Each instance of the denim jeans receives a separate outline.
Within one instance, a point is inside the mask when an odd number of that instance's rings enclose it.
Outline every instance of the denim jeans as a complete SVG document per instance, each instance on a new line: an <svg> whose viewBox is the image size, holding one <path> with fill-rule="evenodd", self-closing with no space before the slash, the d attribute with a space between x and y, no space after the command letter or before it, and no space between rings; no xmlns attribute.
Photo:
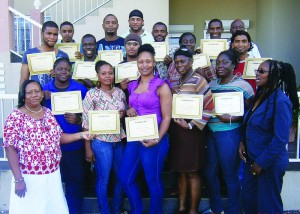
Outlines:
<svg viewBox="0 0 300 214"><path fill-rule="evenodd" d="M207 158L206 165L204 170L204 174L208 188L209 193L210 197L210 204L211 208L214 213L218 213L224 211L220 194L220 184L218 176L218 170L221 169L227 188L228 192L228 206L225 212L231 214L240 213L240 197L241 187L238 174L239 166L241 161L238 154L238 150L240 141L240 128L235 129L226 131L209 131L207 141Z"/></svg>
<svg viewBox="0 0 300 214"><path fill-rule="evenodd" d="M121 141L119 142L105 142L95 138L92 142L92 149L94 153L95 157L95 162L94 164L96 172L96 193L98 200L98 204L101 214L120 213L120 207L122 203L122 188L120 183L117 178L115 185L114 183L114 188L112 202L112 213L109 206L107 190L108 186L111 169L112 169L118 178L121 163L123 158L124 149L124 145Z"/></svg>
<svg viewBox="0 0 300 214"><path fill-rule="evenodd" d="M130 214L141 214L143 211L143 204L140 192L137 185L135 181L136 176L141 167L143 168L147 184L150 194L150 214L158 214L162 213L163 196L163 192L162 173L164 162L166 156L169 148L169 142L167 134L162 139L157 145L147 148L139 141L129 142L127 143L122 164L120 171L120 180L128 197L131 207Z"/></svg>

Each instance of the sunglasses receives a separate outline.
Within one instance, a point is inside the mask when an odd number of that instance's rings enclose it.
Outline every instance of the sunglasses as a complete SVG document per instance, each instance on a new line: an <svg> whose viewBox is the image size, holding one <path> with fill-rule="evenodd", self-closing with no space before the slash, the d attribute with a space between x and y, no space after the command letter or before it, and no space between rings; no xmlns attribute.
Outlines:
<svg viewBox="0 0 300 214"><path fill-rule="evenodd" d="M256 73L262 74L267 73L270 71L266 71L261 69L256 69L255 72Z"/></svg>

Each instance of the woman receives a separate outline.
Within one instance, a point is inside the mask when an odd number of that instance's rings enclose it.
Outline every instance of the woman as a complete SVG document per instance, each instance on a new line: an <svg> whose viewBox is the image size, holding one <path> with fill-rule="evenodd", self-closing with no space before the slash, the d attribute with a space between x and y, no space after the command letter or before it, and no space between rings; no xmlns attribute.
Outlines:
<svg viewBox="0 0 300 214"><path fill-rule="evenodd" d="M220 184L218 176L219 169L221 171L227 187L228 195L228 206L225 213L232 213L230 214L240 213L240 186L238 174L240 162L238 151L241 135L242 116L234 116L227 114L223 114L211 118L208 123L207 149L206 164L204 172L210 197L210 205L213 213L220 213L224 211L220 194ZM231 50L227 50L220 53L217 58L216 63L216 67L218 78L209 83L212 93L243 92L245 107L249 100L254 94L253 90L249 83L233 75L233 72L238 63L237 55Z"/></svg>
<svg viewBox="0 0 300 214"><path fill-rule="evenodd" d="M69 213L65 197L63 192L59 167L61 156L60 143L68 143L85 138L89 139L87 132L84 133L64 134L61 129L50 110L43 106L44 97L40 83L30 80L26 80L22 85L19 93L18 102L18 108L11 113L6 120L4 128L4 139L3 146L5 149L10 166L13 173L9 212L14 214L23 213Z"/></svg>
<svg viewBox="0 0 300 214"><path fill-rule="evenodd" d="M122 190L120 182L117 180L114 187L112 203L112 211L109 206L107 191L110 174L112 169L117 176L119 175L119 171L123 156L124 149L124 145L121 141L121 139L127 137L121 124L120 130L120 134L103 134L95 135L95 138L92 142L88 140L85 141L86 155L86 160L91 163L95 161L94 165L96 170L96 192L98 200L98 204L101 214L116 213L120 213L120 209L122 201ZM90 89L87 94L83 102L83 118L82 125L85 131L89 129L89 124L88 111L97 110L118 110L121 118L123 120L127 106L125 95L123 91L117 87L113 87L114 79L114 71L112 65L105 61L98 61L95 66L98 77L97 87Z"/></svg>
<svg viewBox="0 0 300 214"><path fill-rule="evenodd" d="M299 108L299 101L297 95L294 69L290 64L279 62L275 60L267 60L261 64L256 72L256 84L258 88L250 108L245 114L244 125L244 141L240 143L239 153L240 157L246 162L244 170L242 186L242 192L243 206L246 214L259 213L283 213L283 206L280 194L282 189L283 178L288 162L288 155L286 147L289 139L289 133L292 122L292 109L297 112Z"/></svg>
<svg viewBox="0 0 300 214"><path fill-rule="evenodd" d="M162 171L165 158L169 148L169 143L167 134L171 118L171 106L172 98L170 89L166 82L153 74L155 63L154 57L155 53L154 49L150 44L145 44L140 47L138 51L138 58L137 63L140 76L138 80L129 83L128 90L130 95L129 98L129 108L127 111L127 116L131 117L152 114L156 114L159 131L159 138L155 139L146 139L142 141L132 141L127 142L124 156L120 172L120 179L125 189L130 203L131 209L130 213L135 214L139 214L143 212L143 205L139 190L135 180L136 175L142 166L150 194L150 209L149 213L154 214L158 214L162 213L163 196Z"/></svg>
<svg viewBox="0 0 300 214"><path fill-rule="evenodd" d="M174 119L170 127L171 144L169 156L170 168L178 172L179 176L178 186L179 190L179 208L178 213L186 213L193 214L198 213L198 206L200 201L201 181L199 171L204 167L204 136L203 129L210 117L209 113L213 110L212 94L208 84L204 78L192 70L193 56L189 49L185 46L181 46L174 54L174 60L177 72L181 75L177 85L173 85L172 92L174 94L191 94L204 95L203 110L204 108L202 119L196 120ZM186 205L187 195L190 191L191 196L189 209Z"/></svg>

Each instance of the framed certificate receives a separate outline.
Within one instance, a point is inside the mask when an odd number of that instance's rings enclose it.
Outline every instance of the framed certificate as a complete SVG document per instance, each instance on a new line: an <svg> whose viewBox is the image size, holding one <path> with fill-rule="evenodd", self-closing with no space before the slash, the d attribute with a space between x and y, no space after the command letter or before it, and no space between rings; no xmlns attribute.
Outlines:
<svg viewBox="0 0 300 214"><path fill-rule="evenodd" d="M197 55L193 55L193 69L202 68L209 67L211 65L209 56L206 54L195 54Z"/></svg>
<svg viewBox="0 0 300 214"><path fill-rule="evenodd" d="M75 52L78 52L79 50L79 43L57 43L56 46L58 49L66 53L67 53L68 56L71 62L73 62L77 60L75 56Z"/></svg>
<svg viewBox="0 0 300 214"><path fill-rule="evenodd" d="M123 54L122 50L105 50L103 51L98 51L98 58L101 60L107 61L109 63L113 66L115 66L119 64L119 63L123 61Z"/></svg>
<svg viewBox="0 0 300 214"><path fill-rule="evenodd" d="M236 116L243 116L244 112L244 100L243 93L241 92L227 92L223 93L212 93L215 110L214 114L217 115L228 114Z"/></svg>
<svg viewBox="0 0 300 214"><path fill-rule="evenodd" d="M138 141L142 140L159 138L159 134L158 130L157 119L156 114L152 114L148 115L133 117L127 117L125 118L127 137L127 141Z"/></svg>
<svg viewBox="0 0 300 214"><path fill-rule="evenodd" d="M124 79L128 78L130 80L135 80L138 78L139 74L138 70L137 63L136 61L131 61L133 62L130 62L119 64L115 67L115 83L119 83Z"/></svg>
<svg viewBox="0 0 300 214"><path fill-rule="evenodd" d="M48 74L50 70L54 69L53 68L53 65L56 59L55 53L54 51L52 52L46 52L31 54L27 54L28 65L29 69L31 75L44 74Z"/></svg>
<svg viewBox="0 0 300 214"><path fill-rule="evenodd" d="M88 112L89 120L89 132L93 134L120 134L120 118L118 110L106 110L98 111L100 110L96 111L90 111Z"/></svg>
<svg viewBox="0 0 300 214"><path fill-rule="evenodd" d="M96 74L95 67L95 62L88 62L80 61L76 61L75 64L73 73L72 78L75 79L88 79L97 81L98 79L97 72Z"/></svg>
<svg viewBox="0 0 300 214"><path fill-rule="evenodd" d="M81 113L83 112L82 105L82 100L81 91L70 91L68 92L52 92L51 95L51 106L52 112L54 115L58 115L66 113L66 112L71 113Z"/></svg>
<svg viewBox="0 0 300 214"><path fill-rule="evenodd" d="M245 60L245 64L243 74L243 79L255 79L255 70L257 70L260 64L265 61L273 58L246 58Z"/></svg>
<svg viewBox="0 0 300 214"><path fill-rule="evenodd" d="M173 94L172 107L172 118L176 118L193 119L200 119L202 118L203 106L203 95L182 94Z"/></svg>
<svg viewBox="0 0 300 214"><path fill-rule="evenodd" d="M165 56L169 54L169 49L167 43L163 42L153 42L155 43L151 43L151 44L155 50L155 60L158 61L164 61Z"/></svg>
<svg viewBox="0 0 300 214"><path fill-rule="evenodd" d="M201 48L202 52L206 54L212 59L216 59L220 52L225 51L227 48L227 40L225 39L201 39Z"/></svg>

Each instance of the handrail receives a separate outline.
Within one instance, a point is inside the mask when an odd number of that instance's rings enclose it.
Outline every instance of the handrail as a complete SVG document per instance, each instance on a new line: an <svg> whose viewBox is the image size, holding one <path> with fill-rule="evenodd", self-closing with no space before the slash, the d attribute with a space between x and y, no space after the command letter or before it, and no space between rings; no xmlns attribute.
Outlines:
<svg viewBox="0 0 300 214"><path fill-rule="evenodd" d="M54 1L42 9L41 8L41 13L45 12L45 11L54 5L63 0L56 0Z"/></svg>
<svg viewBox="0 0 300 214"><path fill-rule="evenodd" d="M15 51L13 50L11 50L9 51L16 55L20 57L21 59L22 57L22 55L21 55Z"/></svg>
<svg viewBox="0 0 300 214"><path fill-rule="evenodd" d="M16 15L17 15L24 19L30 23L41 29L42 29L42 25L39 23L30 18L29 18L23 14L13 8L9 6L9 11L10 11Z"/></svg>

